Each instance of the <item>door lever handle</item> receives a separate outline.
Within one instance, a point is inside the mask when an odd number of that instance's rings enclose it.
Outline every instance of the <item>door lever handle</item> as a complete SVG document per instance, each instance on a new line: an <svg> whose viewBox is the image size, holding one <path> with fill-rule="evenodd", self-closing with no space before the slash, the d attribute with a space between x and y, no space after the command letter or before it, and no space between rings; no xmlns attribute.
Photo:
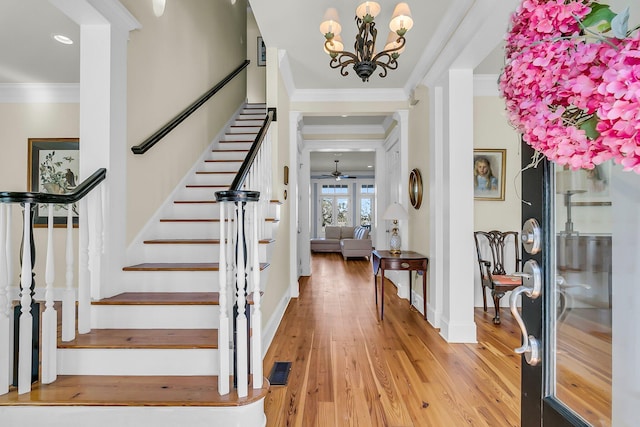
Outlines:
<svg viewBox="0 0 640 427"><path fill-rule="evenodd" d="M517 301L519 296L523 294L527 295L530 299L536 299L540 294L542 286L541 279L541 272L537 263L533 260L530 260L525 264L523 278L523 285L519 286L511 293L509 301L510 306L510 310L517 322L522 332L522 346L515 349L515 353L525 355L525 359L528 364L535 367L541 360L541 348L539 340L528 333L527 329L517 307Z"/></svg>

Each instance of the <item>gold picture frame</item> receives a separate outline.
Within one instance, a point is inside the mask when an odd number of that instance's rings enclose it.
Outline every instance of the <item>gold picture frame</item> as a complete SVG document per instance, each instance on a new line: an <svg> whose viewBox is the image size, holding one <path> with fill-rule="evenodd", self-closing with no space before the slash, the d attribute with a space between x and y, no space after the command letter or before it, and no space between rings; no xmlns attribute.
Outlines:
<svg viewBox="0 0 640 427"><path fill-rule="evenodd" d="M506 149L474 149L474 160L473 167L474 174L473 178L474 186L474 199L484 201L503 201L505 197L506 154Z"/></svg>

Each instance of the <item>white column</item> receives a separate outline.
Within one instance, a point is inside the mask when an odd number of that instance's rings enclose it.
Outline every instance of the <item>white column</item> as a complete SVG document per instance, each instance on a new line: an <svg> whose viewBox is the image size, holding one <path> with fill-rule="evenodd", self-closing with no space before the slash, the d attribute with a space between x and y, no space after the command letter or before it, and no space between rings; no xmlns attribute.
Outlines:
<svg viewBox="0 0 640 427"><path fill-rule="evenodd" d="M444 217L443 276L443 311L441 327L441 335L449 342L476 342L476 326L474 320L473 293L474 279L473 272L474 262L473 232L474 214L472 178L473 142L473 69L451 69L448 73L448 106L445 119L449 138L444 138L443 152L445 185L444 205L448 215Z"/></svg>
<svg viewBox="0 0 640 427"><path fill-rule="evenodd" d="M76 310L74 284L73 282L74 274L74 257L73 234L73 215L71 206L69 206L67 219L66 236L66 276L65 289L62 300L62 341L68 342L75 339L76 319Z"/></svg>
<svg viewBox="0 0 640 427"><path fill-rule="evenodd" d="M85 179L99 168L107 168L106 186L103 209L107 214L104 219L104 254L101 258L100 277L102 289L92 288L92 297L97 298L114 293L112 287L118 285L126 247L126 169L127 139L126 125L127 103L127 44L130 31L141 27L139 23L118 0L51 0L60 10L81 26L80 99L80 180ZM81 236L89 231L81 228L79 232ZM108 274L109 280L104 279Z"/></svg>
<svg viewBox="0 0 640 427"><path fill-rule="evenodd" d="M30 312L32 300L31 295L32 272L30 239L31 221L30 219L31 203L24 203L23 230L23 239L21 279L21 293L20 297L21 307L21 312L19 320L19 345L18 372L18 394L23 394L31 391L32 357L32 331L33 319Z"/></svg>
<svg viewBox="0 0 640 427"><path fill-rule="evenodd" d="M221 395L225 395L229 393L229 377L230 373L229 350L229 326L227 292L227 247L232 243L227 241L227 228L225 212L227 208L227 202L219 202L219 231L220 235L219 264L219 278L218 282L219 290L219 320L218 343L219 362L218 385L218 391Z"/></svg>
<svg viewBox="0 0 640 427"><path fill-rule="evenodd" d="M436 328L440 328L442 315L444 275L444 251L443 253L445 207L444 200L444 138L443 87L435 86L431 90L429 114L430 132L429 178L428 182L429 188L430 232L429 251L430 255L429 264L429 278L427 314L428 321Z"/></svg>
<svg viewBox="0 0 640 427"><path fill-rule="evenodd" d="M48 223L47 248L45 274L46 291L45 292L45 309L42 320L42 340L41 344L42 352L42 380L43 384L48 384L54 382L57 376L56 367L57 327L57 316L56 311L53 306L53 290L55 275L55 262L53 242L53 223L54 219L53 215L54 205L49 203L48 208ZM71 205L67 207L71 211Z"/></svg>

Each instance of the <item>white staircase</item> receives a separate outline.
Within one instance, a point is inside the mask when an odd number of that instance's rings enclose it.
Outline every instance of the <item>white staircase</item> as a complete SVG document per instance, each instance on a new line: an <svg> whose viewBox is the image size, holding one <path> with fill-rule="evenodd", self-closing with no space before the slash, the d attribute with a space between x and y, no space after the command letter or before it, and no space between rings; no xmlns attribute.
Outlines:
<svg viewBox="0 0 640 427"><path fill-rule="evenodd" d="M59 337L57 354L58 376L87 376L93 379L103 377L105 382L113 381L109 376L174 377L177 384L183 381L182 377L210 377L214 389L219 371L218 337L219 317L219 208L214 192L228 189L257 134L266 115L266 106L262 104L246 105L222 140L213 143L211 150L185 179L183 184L147 226L127 254L135 261L124 268L124 283L120 284L122 292L109 298L91 302L91 332L77 336L73 341L63 342ZM265 380L262 388L253 391L249 399L233 398L234 394L221 397L223 402L207 404L196 398L191 402L178 401L175 406L216 406L216 420L209 420L210 425L257 425L242 423L242 414L246 411L246 420L265 420L257 413L263 409L261 402L269 387ZM273 234L279 218L279 203L272 201L263 234L259 241L260 283L265 284L273 243ZM0 395L0 424L4 425L2 414L7 412ZM40 402L40 405L63 406L75 403ZM124 405L104 400L99 406ZM152 402L146 401L140 406L154 406ZM75 404L90 404L79 398ZM56 387L55 383L37 387ZM91 404L98 404L94 395ZM134 401L127 406L139 406ZM172 384L170 377L165 383Z"/></svg>

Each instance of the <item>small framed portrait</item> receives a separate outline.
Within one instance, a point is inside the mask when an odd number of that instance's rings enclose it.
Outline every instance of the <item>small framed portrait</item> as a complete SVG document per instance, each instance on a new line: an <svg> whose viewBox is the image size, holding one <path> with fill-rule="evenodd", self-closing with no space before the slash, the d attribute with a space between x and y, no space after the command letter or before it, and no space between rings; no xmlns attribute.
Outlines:
<svg viewBox="0 0 640 427"><path fill-rule="evenodd" d="M257 37L257 65L260 66L266 66L266 47L265 45L262 37Z"/></svg>
<svg viewBox="0 0 640 427"><path fill-rule="evenodd" d="M79 140L75 138L28 138L28 170L27 185L28 191L46 193L65 194L70 192L78 185L79 165ZM54 227L65 227L68 209L72 209L74 226L77 227L78 215L77 205L54 205ZM45 204L40 204L35 208L34 227L47 227L49 205Z"/></svg>
<svg viewBox="0 0 640 427"><path fill-rule="evenodd" d="M506 149L474 149L474 162L473 166L474 170L474 200L503 201L505 196Z"/></svg>

